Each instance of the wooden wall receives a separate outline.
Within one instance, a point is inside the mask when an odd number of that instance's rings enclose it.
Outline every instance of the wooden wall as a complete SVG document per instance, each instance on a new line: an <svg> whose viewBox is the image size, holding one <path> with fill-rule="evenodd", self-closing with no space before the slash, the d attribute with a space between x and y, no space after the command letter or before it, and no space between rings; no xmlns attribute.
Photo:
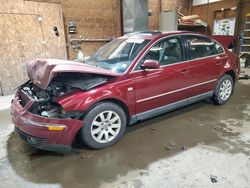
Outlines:
<svg viewBox="0 0 250 188"><path fill-rule="evenodd" d="M191 14L198 14L202 20L206 21L208 24L208 28L207 32L208 34L212 34L214 21L214 12L217 11L218 11L222 9L220 8L229 9L232 7L236 7L238 3L238 0L224 0L222 1L216 2L202 5L194 6L191 9ZM237 15L236 11L232 16L236 17L236 13ZM232 12L231 14L233 14Z"/></svg>
<svg viewBox="0 0 250 188"><path fill-rule="evenodd" d="M62 4L64 13L65 28L67 28L68 21L75 21L77 26L78 31L76 35L71 35L67 33L67 42L71 38L79 38L80 35L88 39L102 39L115 38L122 35L121 34L120 7L119 1L114 0L73 0L75 1L69 0L61 0ZM83 50L84 54L89 55L93 54L98 48L105 44L105 42L83 42L81 46L82 50ZM70 47L68 49L70 59L76 57L76 52Z"/></svg>
<svg viewBox="0 0 250 188"><path fill-rule="evenodd" d="M180 11L182 13L185 15L191 14L190 13L190 0L178 0L172 1L174 0L170 1L166 0L162 0L162 11L172 10L177 8L178 11L178 8L181 8Z"/></svg>
<svg viewBox="0 0 250 188"><path fill-rule="evenodd" d="M158 30L159 28L159 13L162 11L175 10L173 9L178 10L178 8L182 8L180 10L184 15L188 15L190 12L190 0L177 0L173 1L159 0L148 0L148 9L152 11L152 16L149 16L149 24L148 26L149 30Z"/></svg>
<svg viewBox="0 0 250 188"><path fill-rule="evenodd" d="M63 10L64 24L67 44L67 48L69 59L73 59L77 57L78 50L74 50L69 43L70 39L79 39L81 35L86 39L104 39L113 38L121 36L121 31L120 0L59 0L28 0L31 1L36 1L49 2L61 4ZM81 48L85 55L88 56L92 54L99 48L107 42L81 42ZM75 34L69 34L67 27L69 21L74 21L76 24L78 32Z"/></svg>
<svg viewBox="0 0 250 188"><path fill-rule="evenodd" d="M6 1L2 1L0 8L0 61L0 93L5 95L15 92L12 90L27 80L25 65L25 62L37 58L61 58L65 59L67 58L63 23L61 6L57 4L53 4L32 2L25 2L21 0L10 0ZM55 36L53 29L55 25L58 28L59 36ZM38 17L42 18L42 20L38 22Z"/></svg>
<svg viewBox="0 0 250 188"><path fill-rule="evenodd" d="M152 15L148 17L148 26L149 30L158 30L159 28L159 13L161 8L161 4L159 0L149 0L148 5L148 9L152 11Z"/></svg>
<svg viewBox="0 0 250 188"><path fill-rule="evenodd" d="M64 21L66 35L66 39L69 43L69 38L79 38L80 35L85 38L100 39L104 39L112 37L116 37L121 36L121 28L122 28L120 7L121 5L121 0L60 0L30 0L33 1L39 1L57 3L61 4L63 9ZM182 11L187 14L189 6L189 0L178 0L174 1L156 0L148 0L148 5L150 10L152 10L152 16L149 17L149 30L159 30L159 14L160 10L164 11L171 10L175 7L182 6ZM80 45L84 53L84 54L88 56L92 54L101 46L105 44L105 42L84 42ZM79 32L75 35L70 35L67 30L67 23L71 20L75 21ZM72 49L68 42L68 50L69 58L73 59L77 56L77 52Z"/></svg>
<svg viewBox="0 0 250 188"><path fill-rule="evenodd" d="M122 25L121 18L121 0L32 0L9 0L1 2L0 11L0 35L1 39L0 44L0 66L1 70L0 79L0 94L5 94L13 93L12 88L14 88L27 79L24 64L28 60L36 58L65 58L74 59L77 55L77 51L73 50L69 42L71 39L83 37L89 39L105 39L119 37L122 33L121 29ZM181 6L183 14L188 14L189 0L178 0L174 1L156 0L148 0L149 7L152 11L152 16L149 17L149 30L158 30L159 12L173 9ZM107 42L82 42L81 47L86 56L93 54L97 49ZM69 34L67 27L69 21L75 21L77 26L78 34ZM52 27L57 26L59 31L59 37L56 37ZM42 21L38 21L38 16L42 16Z"/></svg>

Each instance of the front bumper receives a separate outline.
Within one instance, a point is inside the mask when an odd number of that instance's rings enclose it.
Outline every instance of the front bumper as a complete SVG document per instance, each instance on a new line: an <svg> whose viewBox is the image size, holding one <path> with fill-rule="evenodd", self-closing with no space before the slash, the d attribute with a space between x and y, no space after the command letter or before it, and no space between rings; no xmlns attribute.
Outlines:
<svg viewBox="0 0 250 188"><path fill-rule="evenodd" d="M19 95L17 94L12 102L11 110L11 114L12 120L15 126L15 129L23 140L35 147L43 150L61 152L68 152L71 148L71 146L76 135L79 130L83 125L83 121L71 119L48 118L31 113L28 110L32 105L35 101L31 97L23 107L20 103ZM62 126L65 128L62 130L49 130L48 127L55 126Z"/></svg>
<svg viewBox="0 0 250 188"><path fill-rule="evenodd" d="M18 133L22 140L23 140L28 143L34 147L35 147L42 150L50 151L54 151L62 153L66 153L70 152L71 148L71 146L69 145L51 144L46 143L46 139L42 138L35 137L27 134L21 131L17 128L15 126L15 131Z"/></svg>

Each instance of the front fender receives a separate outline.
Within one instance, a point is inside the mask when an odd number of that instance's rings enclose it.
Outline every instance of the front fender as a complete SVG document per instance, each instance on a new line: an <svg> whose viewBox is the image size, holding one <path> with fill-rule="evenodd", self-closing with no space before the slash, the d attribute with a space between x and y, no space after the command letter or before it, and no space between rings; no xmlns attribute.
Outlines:
<svg viewBox="0 0 250 188"><path fill-rule="evenodd" d="M129 113L129 115L133 115L135 112L135 90L129 91L128 92L128 88L133 86L132 80L125 80L127 81L123 81L117 82L113 84L106 85L87 91L77 91L57 99L56 100L62 107L64 110L69 111L77 110L86 111L93 105L101 101L106 100L114 99L119 101L123 103L127 106Z"/></svg>

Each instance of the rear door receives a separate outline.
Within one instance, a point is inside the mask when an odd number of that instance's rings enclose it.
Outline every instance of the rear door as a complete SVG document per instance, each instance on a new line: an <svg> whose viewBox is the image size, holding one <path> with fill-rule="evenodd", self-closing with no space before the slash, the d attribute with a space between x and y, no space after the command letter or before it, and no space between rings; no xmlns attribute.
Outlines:
<svg viewBox="0 0 250 188"><path fill-rule="evenodd" d="M229 55L225 54L221 46L213 41L209 38L203 36L197 35L186 35L185 38L186 45L189 62L191 79L190 89L188 93L189 97L198 96L213 91L216 85L221 71L226 63L228 56Z"/></svg>

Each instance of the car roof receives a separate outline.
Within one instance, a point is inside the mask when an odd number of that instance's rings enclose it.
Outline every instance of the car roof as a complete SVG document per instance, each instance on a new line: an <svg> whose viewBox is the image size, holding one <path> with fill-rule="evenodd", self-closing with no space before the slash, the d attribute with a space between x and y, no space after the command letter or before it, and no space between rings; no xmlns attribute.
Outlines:
<svg viewBox="0 0 250 188"><path fill-rule="evenodd" d="M128 33L121 37L122 38L134 38L149 39L151 40L155 38L171 35L178 34L195 34L194 32L184 31L138 31L140 32L136 32Z"/></svg>

